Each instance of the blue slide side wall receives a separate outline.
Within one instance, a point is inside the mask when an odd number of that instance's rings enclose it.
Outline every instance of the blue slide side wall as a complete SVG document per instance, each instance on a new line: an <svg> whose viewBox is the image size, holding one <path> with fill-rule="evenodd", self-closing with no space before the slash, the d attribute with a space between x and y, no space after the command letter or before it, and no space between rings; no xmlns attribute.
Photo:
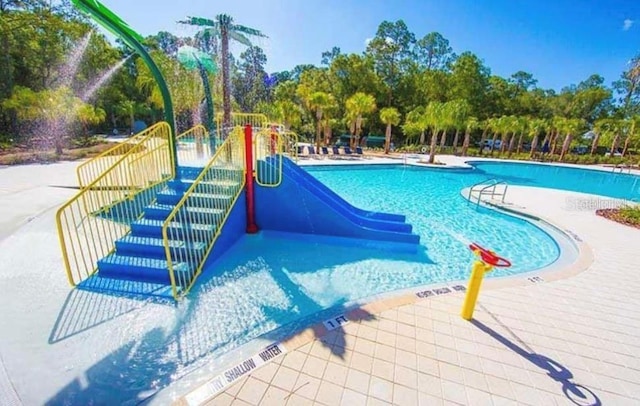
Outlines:
<svg viewBox="0 0 640 406"><path fill-rule="evenodd" d="M291 161L290 159L283 157L283 167L286 167L293 175L297 175L303 179L310 187L314 187L320 193L324 194L328 200L332 200L335 204L344 208L345 210L355 214L363 218L368 218L387 221L400 222L405 222L406 218L404 215L378 212L368 211L355 207L349 203L306 171Z"/></svg>
<svg viewBox="0 0 640 406"><path fill-rule="evenodd" d="M412 226L404 221L404 215L399 215L362 210L353 206L315 178L304 170L286 158L283 164L283 175L293 177L297 183L305 186L310 192L316 195L333 207L352 222L363 227L391 231L405 232L410 233L412 230Z"/></svg>
<svg viewBox="0 0 640 406"><path fill-rule="evenodd" d="M259 229L296 233L355 238L365 240L385 241L416 246L419 244L419 236L410 232L411 226L405 223L387 221L361 217L356 210L333 192L327 193L329 189L320 182L309 182L306 177L299 175L303 170L294 164L283 164L282 183L277 187L256 186L256 221ZM270 165L262 160L258 165Z"/></svg>
<svg viewBox="0 0 640 406"><path fill-rule="evenodd" d="M210 265L218 259L233 245L243 236L246 234L247 223L246 214L246 192L243 191L236 201L212 249L203 266L203 270L207 270Z"/></svg>

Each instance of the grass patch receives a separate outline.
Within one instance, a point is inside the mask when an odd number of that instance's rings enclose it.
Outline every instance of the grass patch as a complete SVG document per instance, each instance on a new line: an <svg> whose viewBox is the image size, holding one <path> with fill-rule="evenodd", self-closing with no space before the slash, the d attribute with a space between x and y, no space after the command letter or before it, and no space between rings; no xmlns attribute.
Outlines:
<svg viewBox="0 0 640 406"><path fill-rule="evenodd" d="M620 216L626 220L635 224L640 225L640 207L632 207L628 206L630 207L624 207L620 209Z"/></svg>
<svg viewBox="0 0 640 406"><path fill-rule="evenodd" d="M596 214L618 223L633 227L640 229L640 206L625 206L615 209L605 209L597 210Z"/></svg>

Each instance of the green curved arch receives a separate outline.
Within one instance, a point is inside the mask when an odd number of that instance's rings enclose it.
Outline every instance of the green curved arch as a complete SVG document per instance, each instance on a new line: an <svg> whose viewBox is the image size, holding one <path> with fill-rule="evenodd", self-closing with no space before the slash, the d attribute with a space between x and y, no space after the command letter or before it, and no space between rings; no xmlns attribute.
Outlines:
<svg viewBox="0 0 640 406"><path fill-rule="evenodd" d="M164 111L165 121L168 123L171 130L170 145L174 170L176 175L179 173L178 168L178 162L176 146L176 130L173 104L167 84L158 67L142 44L144 38L130 27L127 23L97 0L72 0L72 2L78 9L91 17L103 27L118 37L138 53L150 70L160 89L164 105Z"/></svg>

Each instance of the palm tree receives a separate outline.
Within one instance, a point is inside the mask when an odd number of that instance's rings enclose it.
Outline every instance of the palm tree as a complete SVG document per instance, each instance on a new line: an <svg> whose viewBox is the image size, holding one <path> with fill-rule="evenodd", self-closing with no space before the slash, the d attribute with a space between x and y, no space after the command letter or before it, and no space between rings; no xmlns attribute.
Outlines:
<svg viewBox="0 0 640 406"><path fill-rule="evenodd" d="M580 119L569 119L564 122L564 126L561 128L566 134L562 147L560 156L559 160L562 161L569 150L573 136L581 130L584 125L584 121Z"/></svg>
<svg viewBox="0 0 640 406"><path fill-rule="evenodd" d="M385 107L380 112L380 118L382 122L386 125L384 153L389 154L391 139L391 134L392 126L400 124L400 114L396 108L390 107Z"/></svg>
<svg viewBox="0 0 640 406"><path fill-rule="evenodd" d="M622 157L624 157L628 150L629 146L632 142L635 143L637 135L638 135L637 131L640 124L640 116L634 115L627 120L628 129L624 144L622 153Z"/></svg>
<svg viewBox="0 0 640 406"><path fill-rule="evenodd" d="M432 134L430 146L430 154L428 162L432 164L435 162L435 156L437 144L439 130L444 123L443 117L445 112L444 111L444 104L437 102L430 102L427 107L425 113L425 122L426 126L432 129Z"/></svg>
<svg viewBox="0 0 640 406"><path fill-rule="evenodd" d="M599 142L603 135L610 131L611 125L611 119L601 119L595 122L594 131L595 135L593 139L590 154L592 156L595 154L599 145Z"/></svg>
<svg viewBox="0 0 640 406"><path fill-rule="evenodd" d="M339 106L335 98L331 94L329 99L328 104L325 105L323 110L322 127L324 135L324 144L327 145L330 143L332 136L332 129L335 124L337 124L337 121L335 117Z"/></svg>
<svg viewBox="0 0 640 406"><path fill-rule="evenodd" d="M552 157L554 155L557 147L558 139L561 134L561 129L564 128L567 119L563 117L557 116L552 118L551 125L552 130L550 136L551 151L550 152Z"/></svg>
<svg viewBox="0 0 640 406"><path fill-rule="evenodd" d="M452 116L452 122L455 132L453 143L453 154L455 155L457 151L460 130L465 128L467 120L469 113L469 106L466 100L457 100L452 102L452 108L451 112Z"/></svg>
<svg viewBox="0 0 640 406"><path fill-rule="evenodd" d="M622 122L619 120L612 120L610 129L609 134L614 136L611 140L610 155L612 158L617 150L620 138L620 134L622 129Z"/></svg>
<svg viewBox="0 0 640 406"><path fill-rule="evenodd" d="M427 127L424 120L425 110L424 106L419 106L407 113L404 124L403 123L402 128L403 132L407 138L407 142L412 139L419 134L419 144L424 146L425 140L425 131Z"/></svg>
<svg viewBox="0 0 640 406"><path fill-rule="evenodd" d="M516 116L511 115L504 117L503 123L504 127L501 139L501 146L500 151L501 155L507 151L507 147L512 147L512 142L507 142L507 140L512 140L516 133L518 124L518 120ZM511 138L508 137L511 132Z"/></svg>
<svg viewBox="0 0 640 406"><path fill-rule="evenodd" d="M376 110L377 106L376 105L374 96L361 92L357 92L347 99L346 104L347 115L351 120L354 130L355 139L352 147L358 146L363 120L363 115L371 113Z"/></svg>
<svg viewBox="0 0 640 406"><path fill-rule="evenodd" d="M528 128L530 124L530 122L528 118L524 117L518 117L518 122L517 120L518 126L519 136L517 146L516 153L519 154L521 153L523 146L523 142L525 138L528 134Z"/></svg>
<svg viewBox="0 0 640 406"><path fill-rule="evenodd" d="M490 148L490 156L493 156L493 152L494 152L497 139L498 136L501 135L501 138L504 138L504 132L507 131L508 120L507 116L500 116L502 117L490 119L491 129L493 133L492 140Z"/></svg>
<svg viewBox="0 0 640 406"><path fill-rule="evenodd" d="M535 119L530 121L528 127L528 134L532 139L530 151L530 157L533 157L536 151L538 145L539 139L539 134L544 131L545 131L547 127L547 122L543 119Z"/></svg>
<svg viewBox="0 0 640 406"><path fill-rule="evenodd" d="M472 116L467 118L465 125L465 134L462 147L462 153L461 151L462 156L466 156L470 141L470 136L471 132L478 128L479 128L480 124L477 118Z"/></svg>
<svg viewBox="0 0 640 406"><path fill-rule="evenodd" d="M324 92L318 91L310 94L307 102L311 110L315 112L316 122L317 122L316 133L316 147L319 149L321 145L322 133L322 122L323 114L325 109L329 109L335 102L333 95Z"/></svg>
<svg viewBox="0 0 640 406"><path fill-rule="evenodd" d="M484 144L487 138L487 133L491 130L492 120L495 120L493 119L487 119L483 121L478 125L483 129L480 140L479 145L480 143L479 154L482 156L484 152Z"/></svg>
<svg viewBox="0 0 640 406"><path fill-rule="evenodd" d="M439 118L438 127L443 130L440 140L440 144L437 151L441 151L445 147L447 139L447 130L454 127L454 119L456 107L455 102L449 101L442 105L439 111L438 118Z"/></svg>
<svg viewBox="0 0 640 406"><path fill-rule="evenodd" d="M292 101L288 100L283 100L275 103L275 107L278 119L282 121L286 130L289 131L292 126L298 126L301 121L301 113L300 109L298 105Z"/></svg>
<svg viewBox="0 0 640 406"><path fill-rule="evenodd" d="M129 119L130 129L131 134L134 129L135 116L138 106L136 102L129 100L124 100L116 105L116 109L119 115L125 116Z"/></svg>
<svg viewBox="0 0 640 406"><path fill-rule="evenodd" d="M89 141L89 134L88 127L91 125L96 125L102 123L106 118L106 112L102 109L89 104L83 104L78 107L76 118L81 125L85 136L85 141Z"/></svg>
<svg viewBox="0 0 640 406"><path fill-rule="evenodd" d="M253 45L247 36L266 37L263 33L255 29L241 25L235 24L231 16L224 14L220 14L215 17L215 20L197 17L189 17L184 21L179 22L185 24L203 27L207 27L210 33L220 37L222 68L223 94L223 128L228 129L231 125L231 110L230 87L229 44L229 40L232 39L246 46Z"/></svg>

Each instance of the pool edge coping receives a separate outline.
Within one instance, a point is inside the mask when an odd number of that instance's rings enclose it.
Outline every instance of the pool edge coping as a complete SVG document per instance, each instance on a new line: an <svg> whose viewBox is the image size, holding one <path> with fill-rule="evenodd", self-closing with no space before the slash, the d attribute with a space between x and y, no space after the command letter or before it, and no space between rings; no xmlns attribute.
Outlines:
<svg viewBox="0 0 640 406"><path fill-rule="evenodd" d="M357 322L388 310L415 303L445 294L462 295L466 289L466 280L453 281L420 285L378 294L345 303L342 308L335 307L326 309L327 314L333 314L333 316L305 327L281 340L265 345L262 351L275 347L282 349L281 353L256 367L252 372L271 362L282 355L291 352L322 338L330 332L350 322ZM592 249L586 242L575 235L571 235L565 227L543 216L533 213L527 208L504 207L498 203L481 201L482 206L514 217L524 218L528 222L539 221L553 228L574 245L577 251L577 256L571 264L561 265L556 264L561 256L548 266L535 270L512 275L484 279L482 289L496 290L558 281L575 276L589 269L595 259ZM207 387L210 383L228 371L244 363L239 360L232 365L222 365L202 383L195 385L171 403L177 406L185 406L200 405L210 401L223 391L250 375L249 371L213 392ZM327 329L326 323L344 319L344 324L339 321L337 328ZM203 398L200 402L190 402L186 399L190 396ZM237 348L241 348L256 340L261 340L259 336ZM468 200L464 193L467 188L463 188L460 192L463 198ZM465 286L465 290L459 290L460 285ZM249 358L255 358L260 353L256 353Z"/></svg>

